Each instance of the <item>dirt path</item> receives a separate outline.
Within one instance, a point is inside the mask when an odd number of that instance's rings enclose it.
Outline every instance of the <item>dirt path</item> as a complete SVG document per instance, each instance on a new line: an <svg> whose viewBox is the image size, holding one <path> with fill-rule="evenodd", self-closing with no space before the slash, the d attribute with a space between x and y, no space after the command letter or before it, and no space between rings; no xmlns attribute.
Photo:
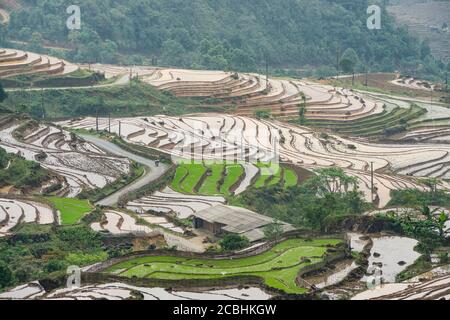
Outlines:
<svg viewBox="0 0 450 320"><path fill-rule="evenodd" d="M118 203L120 197L129 193L137 190L144 186L153 182L166 173L170 166L161 163L157 166L155 162L124 150L118 146L112 143L90 135L80 135L83 139L112 154L128 158L145 166L145 172L143 176L132 183L106 198L96 203L96 205L107 206L113 206Z"/></svg>
<svg viewBox="0 0 450 320"><path fill-rule="evenodd" d="M128 74L120 76L116 81L115 81L111 83L91 86L87 86L65 87L60 87L38 88L16 88L6 89L4 90L8 92L25 91L38 91L45 90L43 91L52 90L68 90L85 89L89 89L106 88L116 86L124 86L128 84L129 84L130 79Z"/></svg>

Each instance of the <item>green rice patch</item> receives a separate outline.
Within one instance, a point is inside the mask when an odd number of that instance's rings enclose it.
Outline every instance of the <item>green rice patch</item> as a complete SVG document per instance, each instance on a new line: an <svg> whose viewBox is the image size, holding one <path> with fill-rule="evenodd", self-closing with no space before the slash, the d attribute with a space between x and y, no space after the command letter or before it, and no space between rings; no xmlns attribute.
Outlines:
<svg viewBox="0 0 450 320"><path fill-rule="evenodd" d="M271 287L282 290L288 293L294 293L301 294L307 292L307 288L301 288L296 285L295 280L298 273L304 267L321 261L325 255L329 246L335 246L342 241L335 239L319 239L308 241L301 239L290 239L279 244L270 250L259 255L238 259L193 259L169 256L153 256L137 258L116 264L105 271L129 278L133 277L166 280L179 280L188 279L192 280L211 279L223 279L235 276L256 276L262 278L265 284Z"/></svg>
<svg viewBox="0 0 450 320"><path fill-rule="evenodd" d="M205 195L216 195L220 192L218 191L219 183L222 179L222 175L226 167L222 164L215 164L208 167L211 173L204 181L202 185L199 190L199 193Z"/></svg>
<svg viewBox="0 0 450 320"><path fill-rule="evenodd" d="M220 188L220 193L228 196L231 195L231 189L240 179L245 172L244 168L240 165L230 165L226 167L226 176L224 180L224 182Z"/></svg>
<svg viewBox="0 0 450 320"><path fill-rule="evenodd" d="M287 188L293 187L297 185L298 183L298 177L294 170L288 168L284 168L284 187Z"/></svg>
<svg viewBox="0 0 450 320"><path fill-rule="evenodd" d="M87 214L91 212L93 208L88 200L83 200L68 198L49 197L51 198L47 198L54 206L60 213L61 217L61 221L62 225L70 225L79 223L81 219Z"/></svg>

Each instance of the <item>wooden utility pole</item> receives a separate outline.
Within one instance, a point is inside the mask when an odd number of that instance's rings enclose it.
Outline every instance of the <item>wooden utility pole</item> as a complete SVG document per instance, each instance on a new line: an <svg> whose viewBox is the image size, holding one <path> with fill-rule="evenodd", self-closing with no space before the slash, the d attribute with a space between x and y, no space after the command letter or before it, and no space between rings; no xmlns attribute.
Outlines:
<svg viewBox="0 0 450 320"><path fill-rule="evenodd" d="M132 85L132 67L130 67L129 84L131 88Z"/></svg>
<svg viewBox="0 0 450 320"><path fill-rule="evenodd" d="M42 118L45 119L45 115L44 100L44 90L42 87L41 92L41 106L42 114Z"/></svg>
<svg viewBox="0 0 450 320"><path fill-rule="evenodd" d="M365 71L365 86L368 87L368 69L366 66Z"/></svg>
<svg viewBox="0 0 450 320"><path fill-rule="evenodd" d="M118 121L119 127L119 137L121 138L122 137L121 134L121 121Z"/></svg>
<svg viewBox="0 0 450 320"><path fill-rule="evenodd" d="M29 97L29 106L30 110L31 110L33 99L33 90L34 84L31 80L30 84ZM27 111L25 110L24 110L25 112Z"/></svg>
<svg viewBox="0 0 450 320"><path fill-rule="evenodd" d="M448 71L446 71L446 77L445 81L446 87L446 91L448 91Z"/></svg>
<svg viewBox="0 0 450 320"><path fill-rule="evenodd" d="M108 115L108 119L109 133L111 133L111 116L109 111Z"/></svg>
<svg viewBox="0 0 450 320"><path fill-rule="evenodd" d="M99 129L99 118L98 111L98 107L97 105L96 112L96 130L98 133Z"/></svg>
<svg viewBox="0 0 450 320"><path fill-rule="evenodd" d="M371 162L371 201L373 204L374 200L374 162Z"/></svg>

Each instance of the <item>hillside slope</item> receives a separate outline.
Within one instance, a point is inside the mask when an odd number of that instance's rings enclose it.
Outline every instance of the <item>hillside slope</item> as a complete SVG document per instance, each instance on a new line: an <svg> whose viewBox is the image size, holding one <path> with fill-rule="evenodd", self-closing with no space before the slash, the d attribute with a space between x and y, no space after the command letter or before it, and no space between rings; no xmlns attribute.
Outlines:
<svg viewBox="0 0 450 320"><path fill-rule="evenodd" d="M141 63L150 61L157 64L214 69L252 69L264 66L266 54L272 67L295 69L320 66L326 71L333 72L338 48L341 54L348 48L354 48L361 62L359 68L366 64L370 65L372 70L393 70L401 68L406 62L415 64L424 58L420 41L410 36L406 30L397 27L383 6L383 28L379 30L368 30L366 25L368 1L328 0L285 0L281 3L267 0L249 0L245 1L231 0L144 0L127 2L110 0L79 0L82 13L82 30L69 33L65 25L66 9L72 2L65 0L22 0L23 9L12 13L8 31L10 39L27 41L36 46L44 39L64 47L70 47L75 50L66 58L77 61Z"/></svg>
<svg viewBox="0 0 450 320"><path fill-rule="evenodd" d="M450 1L442 1L429 0L425 1L411 0L398 0L388 7L388 11L393 15L400 24L408 26L410 32L417 35L422 39L428 39L433 55L445 61L450 60Z"/></svg>

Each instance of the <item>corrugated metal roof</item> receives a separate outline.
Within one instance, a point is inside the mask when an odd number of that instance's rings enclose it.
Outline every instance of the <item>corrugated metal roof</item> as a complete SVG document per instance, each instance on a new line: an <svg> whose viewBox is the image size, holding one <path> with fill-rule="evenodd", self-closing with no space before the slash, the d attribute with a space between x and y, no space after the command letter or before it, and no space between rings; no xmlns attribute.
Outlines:
<svg viewBox="0 0 450 320"><path fill-rule="evenodd" d="M274 222L274 219L251 211L244 208L223 205L219 205L197 212L194 216L211 223L216 223L224 225L223 230L227 232L240 234L246 236L251 241L255 241L264 238L263 227ZM285 231L292 230L292 226L283 223L283 228Z"/></svg>

